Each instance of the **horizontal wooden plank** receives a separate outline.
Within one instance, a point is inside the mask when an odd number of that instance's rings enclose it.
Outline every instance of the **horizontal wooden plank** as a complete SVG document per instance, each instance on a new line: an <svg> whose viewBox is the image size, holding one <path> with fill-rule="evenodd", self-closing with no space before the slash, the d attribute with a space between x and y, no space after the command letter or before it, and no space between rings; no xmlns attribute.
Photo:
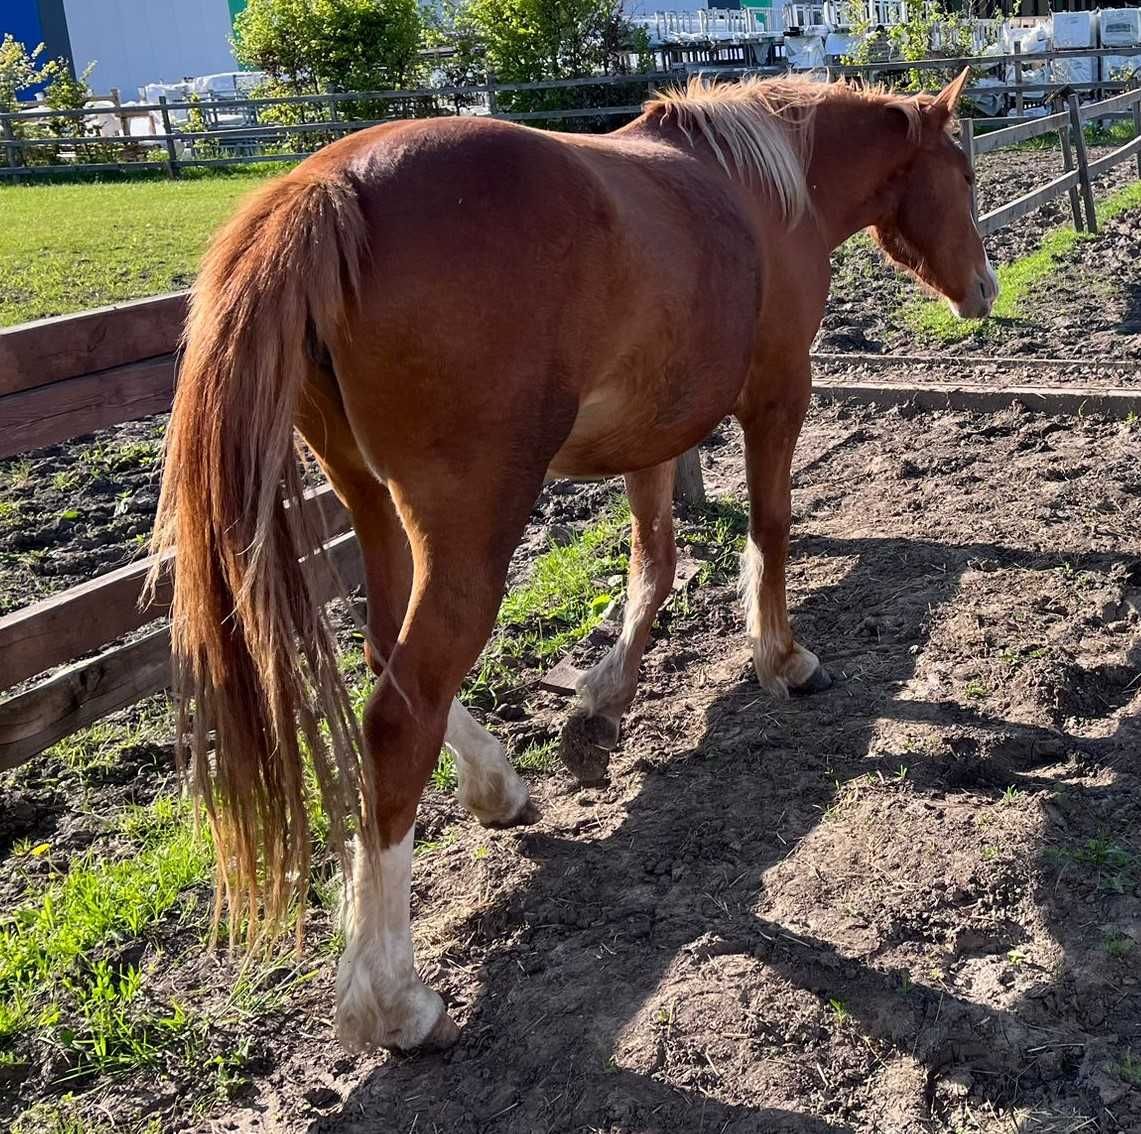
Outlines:
<svg viewBox="0 0 1141 1134"><path fill-rule="evenodd" d="M831 364L844 364L857 363L862 366L898 367L925 366L938 366L947 370L979 368L1016 369L1098 369L1138 376L1137 361L1091 357L1070 357L959 355L874 354L859 352L812 352L810 358L814 363Z"/></svg>
<svg viewBox="0 0 1141 1134"><path fill-rule="evenodd" d="M1133 90L1128 90L1120 94L1096 103L1086 104L1079 107L1079 115L1082 121L1089 121L1100 117L1105 114L1128 109L1141 100L1141 87ZM1113 49L1114 53L1121 54L1123 49Z"/></svg>
<svg viewBox="0 0 1141 1134"><path fill-rule="evenodd" d="M888 406L915 403L923 408L994 412L1018 403L1041 413L1067 415L1098 413L1118 420L1141 413L1141 389L1093 388L1089 387L989 386L982 385L954 386L949 383L879 383L818 379L813 382L813 396L831 400L851 400L865 404Z"/></svg>
<svg viewBox="0 0 1141 1134"><path fill-rule="evenodd" d="M127 644L82 661L29 690L0 703L0 771L15 768L66 737L139 700L168 688L171 681L170 628L164 627ZM355 534L347 533L327 544L328 554L348 588L359 585L364 573ZM337 589L329 582L327 572L321 571L323 599L333 597Z"/></svg>
<svg viewBox="0 0 1141 1134"><path fill-rule="evenodd" d="M1049 201L1065 193L1078 184L1079 174L1078 170L1071 170L1036 189L981 217L978 222L978 228L981 235L986 236L1037 209Z"/></svg>
<svg viewBox="0 0 1141 1134"><path fill-rule="evenodd" d="M1104 156L1088 163L1088 174L1091 179L1101 176L1115 166L1141 152L1141 135L1138 136Z"/></svg>
<svg viewBox="0 0 1141 1134"><path fill-rule="evenodd" d="M1069 116L1067 112L1062 112L1022 123L981 135L975 134L973 146L976 155L988 152L1064 128L1067 124Z"/></svg>
<svg viewBox="0 0 1141 1134"><path fill-rule="evenodd" d="M0 459L72 439L115 424L169 411L174 387L175 359L171 354L54 383L0 397Z"/></svg>
<svg viewBox="0 0 1141 1134"><path fill-rule="evenodd" d="M174 555L168 552L153 604L146 608L139 607L144 584L155 557L141 559L0 618L0 690L7 689L27 679L99 649L165 614L171 598L170 566ZM330 486L326 485L307 494L305 507L326 537L343 532L349 525L348 514Z"/></svg>
<svg viewBox="0 0 1141 1134"><path fill-rule="evenodd" d="M0 330L0 396L54 382L173 353L177 348L186 314L188 292L177 292L75 314L36 321Z"/></svg>

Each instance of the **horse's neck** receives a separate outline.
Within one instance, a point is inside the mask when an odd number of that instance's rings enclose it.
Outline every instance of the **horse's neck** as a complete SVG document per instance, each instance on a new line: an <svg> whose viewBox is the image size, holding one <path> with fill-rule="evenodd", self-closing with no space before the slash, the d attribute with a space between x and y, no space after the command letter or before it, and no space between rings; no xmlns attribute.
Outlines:
<svg viewBox="0 0 1141 1134"><path fill-rule="evenodd" d="M884 216L894 179L914 154L914 143L908 141L904 116L873 100L827 99L818 106L815 118L812 156L807 175L808 187L818 221L831 248L836 248L853 234L875 223Z"/></svg>

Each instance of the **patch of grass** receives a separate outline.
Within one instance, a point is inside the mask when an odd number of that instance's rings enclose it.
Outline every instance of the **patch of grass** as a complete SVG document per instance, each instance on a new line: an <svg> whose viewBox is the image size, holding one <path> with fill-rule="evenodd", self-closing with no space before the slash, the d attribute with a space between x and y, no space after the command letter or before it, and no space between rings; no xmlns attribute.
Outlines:
<svg viewBox="0 0 1141 1134"><path fill-rule="evenodd" d="M551 771L558 765L558 743L555 739L530 745L514 758L513 763L519 772L546 773Z"/></svg>
<svg viewBox="0 0 1141 1134"><path fill-rule="evenodd" d="M619 584L611 581L615 575L623 577L628 566L629 507L624 500L612 506L574 541L564 546L553 547L535 560L529 581L509 592L502 603L496 630L483 653L476 675L468 681L467 691L477 697L494 699L494 689L506 682L522 667L540 664L589 634L599 624L615 597Z"/></svg>
<svg viewBox="0 0 1141 1134"><path fill-rule="evenodd" d="M212 855L207 837L184 822L167 821L161 816L145 823L136 815L127 821L128 828L143 833L143 842L136 854L118 861L100 861L93 852L74 861L65 877L48 885L37 897L14 910L0 924L0 1012L0 1033L28 1024L33 1000L55 999L76 973L84 972L94 951L112 942L135 938L173 909L185 890L208 878Z"/></svg>
<svg viewBox="0 0 1141 1134"><path fill-rule="evenodd" d="M1116 930L1111 930L1106 932L1103 938L1103 943L1106 953L1114 959L1121 959L1131 954L1136 944L1133 938Z"/></svg>
<svg viewBox="0 0 1141 1134"><path fill-rule="evenodd" d="M838 1026L842 1026L851 1019L851 1012L841 1000L837 998L831 998L829 1001L829 1008L835 1022Z"/></svg>
<svg viewBox="0 0 1141 1134"><path fill-rule="evenodd" d="M986 685L981 681L976 679L968 682L964 688L964 692L967 697L974 699L981 699L986 697L989 691Z"/></svg>
<svg viewBox="0 0 1141 1134"><path fill-rule="evenodd" d="M211 232L231 213L237 201L266 176L267 170L252 170L237 176L138 181L113 184L53 184L0 186L0 212L5 218L3 245L0 249L0 326L188 287Z"/></svg>
<svg viewBox="0 0 1141 1134"><path fill-rule="evenodd" d="M1141 1059L1134 1056L1131 1050L1126 1053L1121 1062L1117 1064L1115 1069L1118 1076L1121 1080L1137 1087L1141 1087Z"/></svg>
<svg viewBox="0 0 1141 1134"><path fill-rule="evenodd" d="M704 561L698 576L700 583L713 582L724 584L734 581L739 573L739 560L744 549L748 530L748 504L741 499L731 495L711 500L699 508L691 509L687 520L678 527L678 543L690 547Z"/></svg>
<svg viewBox="0 0 1141 1134"><path fill-rule="evenodd" d="M1011 320L1024 317L1027 304L1032 301L1042 281L1052 274L1059 261L1082 240L1097 238L1069 228L1058 228L1048 233L1034 252L998 269L1000 292L990 318L994 320ZM987 320L961 320L951 312L943 299L923 299L909 302L901 311L904 322L919 335L947 342L958 341L980 333L988 333ZM1124 212L1141 207L1141 182L1134 182L1096 204L1096 213L1099 226Z"/></svg>
<svg viewBox="0 0 1141 1134"><path fill-rule="evenodd" d="M173 731L173 711L169 698L159 695L138 703L124 716L106 718L85 729L62 740L46 751L41 761L59 760L69 771L82 775L113 766L122 759L124 752L136 748L168 745Z"/></svg>
<svg viewBox="0 0 1141 1134"><path fill-rule="evenodd" d="M1137 860L1133 853L1102 836L1094 836L1078 847L1048 847L1043 855L1046 861L1059 865L1072 867L1084 874L1100 888L1115 893L1124 893L1135 874Z"/></svg>
<svg viewBox="0 0 1141 1134"><path fill-rule="evenodd" d="M450 750L445 748L441 752L437 764L430 777L431 785L438 790L445 791L453 791L458 785L458 776L455 759Z"/></svg>
<svg viewBox="0 0 1141 1134"><path fill-rule="evenodd" d="M17 522L20 516L20 509L17 503L10 501L0 500L0 528L12 525Z"/></svg>

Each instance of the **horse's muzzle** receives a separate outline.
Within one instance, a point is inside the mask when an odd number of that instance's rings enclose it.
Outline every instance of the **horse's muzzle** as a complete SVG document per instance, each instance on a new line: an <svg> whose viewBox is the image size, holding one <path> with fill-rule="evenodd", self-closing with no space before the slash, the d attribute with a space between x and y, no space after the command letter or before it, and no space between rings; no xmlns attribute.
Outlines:
<svg viewBox="0 0 1141 1134"><path fill-rule="evenodd" d="M963 300L950 304L956 315L961 318L983 318L989 315L999 292L999 284L997 276L987 258L981 271L977 272L974 281Z"/></svg>

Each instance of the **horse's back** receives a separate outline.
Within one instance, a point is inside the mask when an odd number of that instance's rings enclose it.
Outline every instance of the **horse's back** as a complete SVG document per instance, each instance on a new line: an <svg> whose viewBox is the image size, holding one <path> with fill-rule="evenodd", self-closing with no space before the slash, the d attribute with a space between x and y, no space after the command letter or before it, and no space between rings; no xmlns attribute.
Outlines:
<svg viewBox="0 0 1141 1134"><path fill-rule="evenodd" d="M343 385L346 369L356 370L378 412L399 417L427 441L463 423L481 425L512 407L563 405L558 426L583 453L568 463L583 472L605 441L605 472L644 463L658 453L643 453L649 433L693 422L692 433L729 410L748 363L756 311L756 251L725 180L663 145L623 134L589 138L550 134L488 119L457 118L403 123L362 133L324 150L313 162L314 172L347 170L356 183L369 234L369 264L356 313L334 358ZM415 388L417 408L410 408L402 391Z"/></svg>

